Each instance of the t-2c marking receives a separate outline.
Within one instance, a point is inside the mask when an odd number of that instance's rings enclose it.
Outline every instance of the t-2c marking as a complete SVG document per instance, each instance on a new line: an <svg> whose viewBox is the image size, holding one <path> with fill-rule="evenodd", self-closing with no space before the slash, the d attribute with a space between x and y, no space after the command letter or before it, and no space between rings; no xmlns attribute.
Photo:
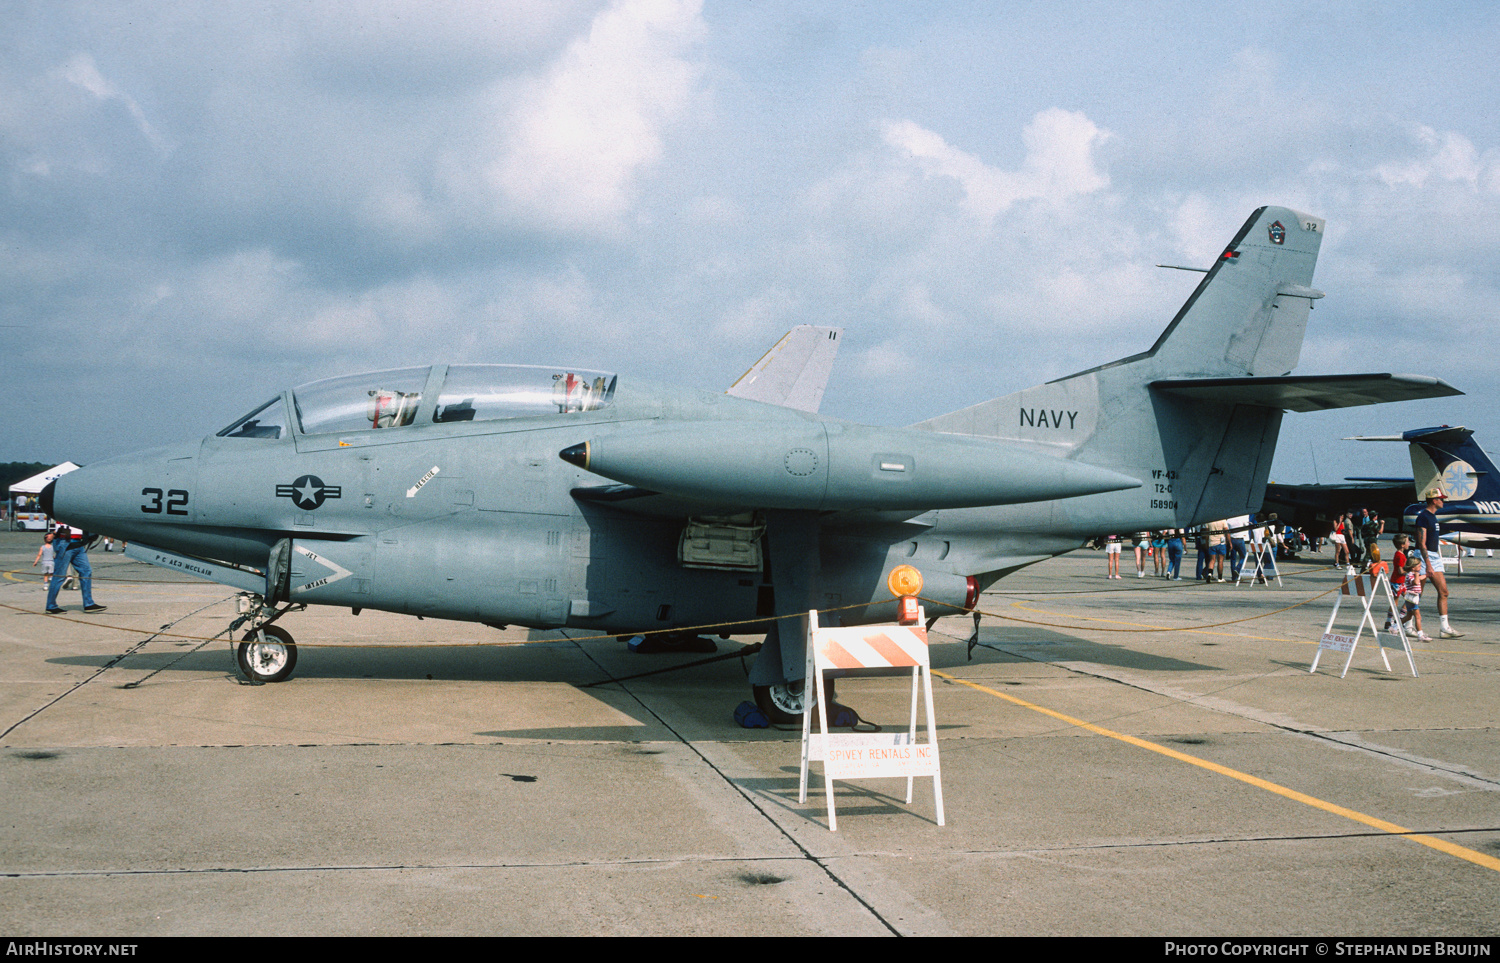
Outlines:
<svg viewBox="0 0 1500 963"><path fill-rule="evenodd" d="M1153 469L1151 472L1154 492L1159 495L1171 495L1173 491L1173 485L1179 474L1176 470L1164 469ZM1168 498L1151 498L1149 504L1151 509L1175 511L1178 509L1178 501Z"/></svg>

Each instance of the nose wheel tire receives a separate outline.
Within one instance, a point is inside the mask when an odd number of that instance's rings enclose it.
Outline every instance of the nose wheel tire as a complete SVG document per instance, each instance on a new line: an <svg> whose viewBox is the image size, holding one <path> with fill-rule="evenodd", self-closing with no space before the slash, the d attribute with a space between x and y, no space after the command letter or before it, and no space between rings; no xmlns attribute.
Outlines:
<svg viewBox="0 0 1500 963"><path fill-rule="evenodd" d="M236 652L238 667L248 680L259 683L271 683L283 681L290 676L297 662L297 650L290 634L277 626L270 626L249 634L238 646Z"/></svg>

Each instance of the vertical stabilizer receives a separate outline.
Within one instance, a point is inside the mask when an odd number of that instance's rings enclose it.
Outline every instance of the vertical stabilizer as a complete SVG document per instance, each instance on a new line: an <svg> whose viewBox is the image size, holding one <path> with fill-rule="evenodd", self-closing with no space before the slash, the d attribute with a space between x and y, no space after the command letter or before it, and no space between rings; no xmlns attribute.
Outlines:
<svg viewBox="0 0 1500 963"><path fill-rule="evenodd" d="M1289 373L1298 363L1312 301L1323 295L1310 287L1324 229L1324 221L1287 208L1265 207L1254 213L1224 250L1148 354L1178 375L1277 376Z"/></svg>
<svg viewBox="0 0 1500 963"><path fill-rule="evenodd" d="M1312 302L1323 295L1310 287L1324 229L1324 221L1285 207L1264 207L1253 213L1206 271L1202 280L1149 350L1029 389L931 419L919 428L1006 439L1148 481L1145 489L1061 501L1051 511L1071 518L1081 532L1117 531L1187 525L1257 510L1262 496L1283 414L1279 403L1238 403L1227 395L1190 399L1150 387L1157 380L1268 377L1287 375L1298 362Z"/></svg>
<svg viewBox="0 0 1500 963"><path fill-rule="evenodd" d="M1402 438L1409 442L1415 490L1419 498L1422 492L1432 487L1441 487L1450 502L1466 502L1472 500L1500 503L1500 479L1490 458L1473 439L1473 431L1463 427L1439 427L1412 430L1404 433Z"/></svg>
<svg viewBox="0 0 1500 963"><path fill-rule="evenodd" d="M841 328L802 325L790 330L725 392L733 396L813 413L819 409L837 352Z"/></svg>

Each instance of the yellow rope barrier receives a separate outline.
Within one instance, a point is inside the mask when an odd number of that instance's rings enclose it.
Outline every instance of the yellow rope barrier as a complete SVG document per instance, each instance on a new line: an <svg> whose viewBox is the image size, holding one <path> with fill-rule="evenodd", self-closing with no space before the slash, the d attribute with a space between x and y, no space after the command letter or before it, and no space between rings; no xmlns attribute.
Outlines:
<svg viewBox="0 0 1500 963"><path fill-rule="evenodd" d="M1024 619L996 612L987 611L976 608L960 611L967 612L976 612L981 615L1035 626L1086 631L1131 633L1155 632L1194 631L1242 623L1272 616L1308 604L1339 590L1341 586L1335 586L1330 589L1296 603L1274 610L1242 618L1214 623L1200 624L1176 627L1145 627L1115 628L1091 626L1065 625ZM950 607L950 604L924 598L921 600Z"/></svg>
<svg viewBox="0 0 1500 963"><path fill-rule="evenodd" d="M1024 619L1012 615L975 608L969 609L951 603L922 596L916 596L923 602L953 611L955 615L977 614L1022 624L1078 631L1113 632L1128 633L1194 631L1242 623L1272 616L1308 604L1339 590L1339 585L1326 591L1282 608L1242 618L1213 623L1173 627L1135 627L1125 628L1069 625ZM802 617L802 612L776 616L762 616L754 618L689 626L564 638L568 641L579 642L673 633L697 633ZM320 645L349 648L405 648L411 643L299 643L297 645L311 647ZM51 619L125 632L143 632L143 629L53 615ZM440 644L466 647L523 645L556 640L541 639L520 641L486 641ZM820 613L843 611L890 603L896 600L894 596L889 599L819 609ZM211 641L218 638L160 632L160 637L191 641ZM31 610L0 602L0 607L25 614L41 614Z"/></svg>

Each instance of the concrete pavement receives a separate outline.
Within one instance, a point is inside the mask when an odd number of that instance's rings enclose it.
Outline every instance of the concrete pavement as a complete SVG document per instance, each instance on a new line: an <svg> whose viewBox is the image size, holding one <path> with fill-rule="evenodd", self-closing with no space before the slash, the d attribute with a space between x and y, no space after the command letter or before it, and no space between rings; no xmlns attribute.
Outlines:
<svg viewBox="0 0 1500 963"><path fill-rule="evenodd" d="M1417 646L1417 679L1397 653L1387 673L1366 639L1345 679L1340 655L1307 672L1332 596L1294 606L1338 584L1326 564L1286 564L1284 586L1205 585L1140 579L1105 580L1103 554L1083 551L1018 572L983 597L982 645L966 660L967 618L940 621L933 650L948 826L934 825L930 785L919 780L910 808L898 779L838 785L840 832L828 832L819 779L806 805L797 804L798 731L738 729L730 713L749 693L739 658L692 666L695 656L634 656L620 643L348 610L310 610L281 620L299 641L300 663L288 682L243 685L224 642L195 648L232 619L231 590L94 551L95 595L109 610L89 617L66 591L67 616L41 615L43 591L30 566L38 536L0 533L0 929L17 936L215 934L664 934L1493 935L1500 927L1499 561L1476 558L1453 584L1453 617L1466 638ZM843 681L839 696L877 724L903 725L907 692L901 679ZM203 607L142 647L153 630ZM721 642L722 653L759 640Z"/></svg>

